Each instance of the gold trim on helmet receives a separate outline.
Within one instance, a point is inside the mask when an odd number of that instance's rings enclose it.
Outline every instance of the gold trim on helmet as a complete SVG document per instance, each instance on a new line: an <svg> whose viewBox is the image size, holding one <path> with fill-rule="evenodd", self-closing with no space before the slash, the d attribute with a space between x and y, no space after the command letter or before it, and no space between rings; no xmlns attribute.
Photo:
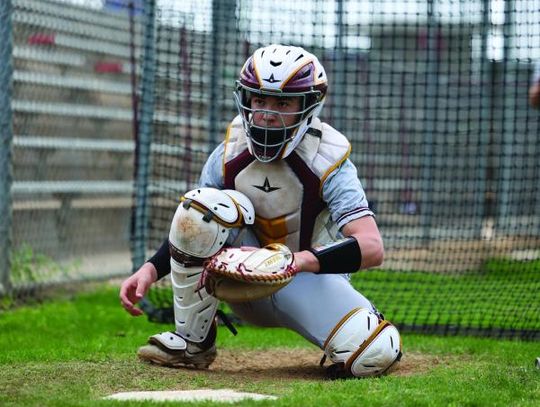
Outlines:
<svg viewBox="0 0 540 407"><path fill-rule="evenodd" d="M307 65L311 63L315 64L313 59L309 59L307 62L299 67L289 75L280 87L280 89L283 89L292 77L293 78L298 72L298 71L305 67ZM288 95L288 92L287 93Z"/></svg>

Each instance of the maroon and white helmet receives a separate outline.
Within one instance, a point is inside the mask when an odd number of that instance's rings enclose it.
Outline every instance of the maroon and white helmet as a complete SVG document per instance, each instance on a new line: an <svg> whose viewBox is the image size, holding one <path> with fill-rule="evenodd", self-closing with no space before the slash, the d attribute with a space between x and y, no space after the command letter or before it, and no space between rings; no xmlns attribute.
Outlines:
<svg viewBox="0 0 540 407"><path fill-rule="evenodd" d="M234 94L236 104L246 132L249 151L260 161L265 162L287 157L299 144L314 118L318 115L323 105L328 85L327 77L324 69L316 56L299 47L273 44L266 47L257 49L242 67ZM298 117L294 125L286 126L283 118L285 114L270 110L260 110L252 108L250 100L254 95L268 95L276 97L301 97L301 107L298 112L290 113ZM283 124L281 127L269 127L257 125L252 121L254 112L263 112L277 115Z"/></svg>

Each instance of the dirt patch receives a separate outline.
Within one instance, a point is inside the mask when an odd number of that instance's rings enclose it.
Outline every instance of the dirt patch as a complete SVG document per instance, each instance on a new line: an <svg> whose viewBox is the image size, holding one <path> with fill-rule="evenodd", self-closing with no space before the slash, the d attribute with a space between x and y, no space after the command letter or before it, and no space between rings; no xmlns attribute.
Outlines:
<svg viewBox="0 0 540 407"><path fill-rule="evenodd" d="M209 373L225 373L229 375L236 375L240 377L256 379L302 380L315 380L324 379L324 370L318 366L322 354L320 350L312 349L274 349L270 350L252 350L248 351L236 350L222 350L218 351L218 356L209 369Z"/></svg>
<svg viewBox="0 0 540 407"><path fill-rule="evenodd" d="M292 381L303 380L322 380L326 379L324 369L318 365L323 353L317 349L288 349L254 350L246 351L230 350L220 350L215 361L208 370L201 371L193 369L192 373L211 376L219 376L224 375L237 378L243 382L247 380L255 381L262 380L288 380ZM438 365L447 362L441 357L412 352L408 352L403 357L391 374L397 376L410 376L427 372ZM325 366L330 365L327 360Z"/></svg>
<svg viewBox="0 0 540 407"><path fill-rule="evenodd" d="M426 373L435 367L443 363L448 364L448 360L438 356L412 352L410 352L405 354L397 365L395 371L392 372L392 375L401 376L413 376L413 375Z"/></svg>

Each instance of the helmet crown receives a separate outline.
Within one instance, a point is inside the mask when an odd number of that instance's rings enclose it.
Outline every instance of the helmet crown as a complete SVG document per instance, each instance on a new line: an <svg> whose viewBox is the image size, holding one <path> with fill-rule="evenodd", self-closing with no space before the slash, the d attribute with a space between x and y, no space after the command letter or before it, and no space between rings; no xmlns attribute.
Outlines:
<svg viewBox="0 0 540 407"><path fill-rule="evenodd" d="M240 83L248 88L287 93L299 93L317 90L321 92L321 98L326 93L327 85L327 79L325 71L316 56L299 47L274 44L257 50L246 62L240 73Z"/></svg>

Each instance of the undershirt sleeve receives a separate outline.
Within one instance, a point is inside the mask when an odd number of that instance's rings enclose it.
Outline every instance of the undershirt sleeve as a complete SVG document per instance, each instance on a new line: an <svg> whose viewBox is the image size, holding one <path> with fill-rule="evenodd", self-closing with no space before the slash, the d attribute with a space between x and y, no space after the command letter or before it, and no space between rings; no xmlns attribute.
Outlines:
<svg viewBox="0 0 540 407"><path fill-rule="evenodd" d="M170 256L168 243L168 239L165 239L161 246L157 251L148 261L154 265L157 271L157 279L159 280L165 276L170 273L171 269L170 262Z"/></svg>

